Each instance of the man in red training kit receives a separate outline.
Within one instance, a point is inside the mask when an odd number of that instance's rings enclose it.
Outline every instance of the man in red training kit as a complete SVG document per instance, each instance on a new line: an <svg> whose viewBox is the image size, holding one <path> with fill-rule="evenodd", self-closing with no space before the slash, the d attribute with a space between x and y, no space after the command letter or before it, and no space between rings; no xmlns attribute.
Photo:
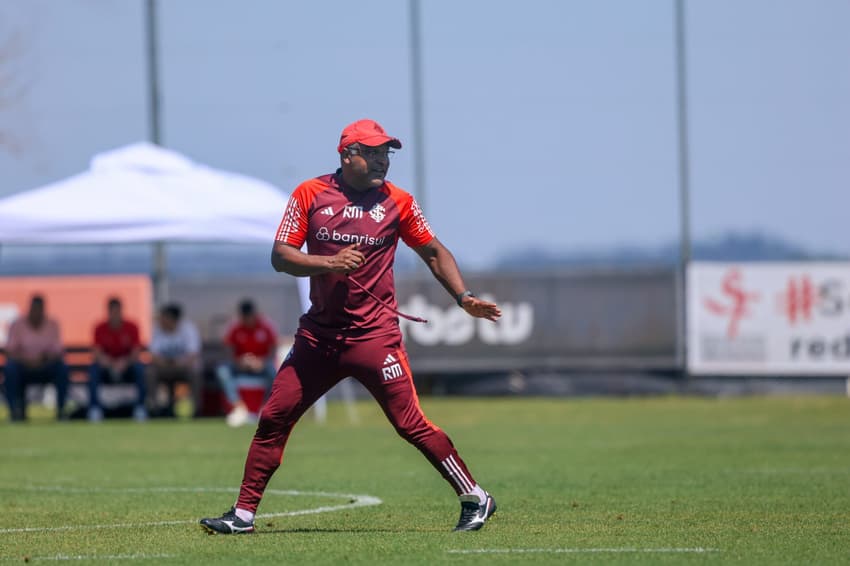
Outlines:
<svg viewBox="0 0 850 566"><path fill-rule="evenodd" d="M343 378L352 375L366 387L379 404L399 435L419 449L458 494L462 510L455 531L479 530L496 509L496 502L473 478L448 436L424 416L418 401L397 316L407 316L396 310L393 264L399 237L418 253L440 283L469 315L494 321L502 315L497 305L480 299L467 289L452 254L435 236L413 196L385 180L392 148L401 149L401 142L372 120L360 120L344 128L338 148L341 166L336 172L303 182L291 195L276 237L271 260L276 271L311 278L311 309L301 317L293 348L277 374L248 453L239 496L234 506L220 517L201 519L200 523L210 532L228 534L253 532L255 514L267 484L281 462L285 446L292 429L306 409ZM307 254L299 251L306 240Z"/></svg>

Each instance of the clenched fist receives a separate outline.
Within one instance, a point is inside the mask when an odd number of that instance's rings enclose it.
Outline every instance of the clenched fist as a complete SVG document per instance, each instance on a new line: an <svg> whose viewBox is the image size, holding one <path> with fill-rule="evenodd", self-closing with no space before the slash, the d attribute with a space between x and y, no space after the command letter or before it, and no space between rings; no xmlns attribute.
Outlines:
<svg viewBox="0 0 850 566"><path fill-rule="evenodd" d="M331 271L338 272L349 273L357 269L365 263L365 255L357 249L358 244L353 244L341 249L336 255L329 257L329 267Z"/></svg>

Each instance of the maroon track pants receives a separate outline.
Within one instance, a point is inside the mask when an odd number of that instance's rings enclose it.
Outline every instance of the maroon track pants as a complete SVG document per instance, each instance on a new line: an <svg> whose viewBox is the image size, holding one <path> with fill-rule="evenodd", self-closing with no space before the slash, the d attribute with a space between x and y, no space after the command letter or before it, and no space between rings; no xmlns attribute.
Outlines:
<svg viewBox="0 0 850 566"><path fill-rule="evenodd" d="M476 483L447 435L424 416L420 407L404 347L398 336L387 336L365 341L328 343L318 341L311 337L297 335L292 351L277 373L270 395L260 414L259 423L248 453L237 506L255 513L270 479L281 463L285 446L294 425L310 406L343 378L352 376L362 383L377 401L399 435L419 449L459 495L471 491Z"/></svg>

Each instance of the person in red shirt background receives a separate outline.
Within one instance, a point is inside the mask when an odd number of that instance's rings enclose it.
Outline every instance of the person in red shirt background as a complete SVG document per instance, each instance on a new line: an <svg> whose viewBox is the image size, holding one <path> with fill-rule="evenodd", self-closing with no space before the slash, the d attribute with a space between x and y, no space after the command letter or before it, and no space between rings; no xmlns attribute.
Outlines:
<svg viewBox="0 0 850 566"><path fill-rule="evenodd" d="M98 422L104 418L99 393L100 384L105 379L113 383L128 382L136 384L137 398L133 412L134 420L143 421L147 419L147 411L145 407L146 395L146 384L144 368L138 357L142 348L137 323L124 319L121 300L113 296L107 302L108 318L96 326L94 332L94 360L89 372L89 385L90 403L88 413L89 422Z"/></svg>
<svg viewBox="0 0 850 566"><path fill-rule="evenodd" d="M233 408L226 419L229 426L242 426L255 418L248 410L238 393L235 378L241 375L260 377L264 379L268 390L276 373L277 335L275 329L259 314L253 301L249 299L245 299L239 303L238 312L239 318L227 331L224 342L229 352L229 360L217 367L216 374L226 396Z"/></svg>
<svg viewBox="0 0 850 566"><path fill-rule="evenodd" d="M401 142L372 120L360 120L344 128L338 147L340 170L304 182L293 191L276 236L271 259L274 270L298 277L310 276L311 309L300 318L293 347L276 375L269 398L261 411L258 426L247 456L239 495L233 507L221 516L204 518L199 523L211 533L230 534L254 532L254 517L269 481L280 465L286 443L296 422L315 401L346 376L353 376L369 390L401 437L416 447L456 492L461 505L461 514L454 531L478 531L496 510L495 499L477 483L446 433L427 419L420 408L397 317L410 317L397 310L393 269L396 248L400 238L420 256L436 279L469 316L496 321L502 314L497 304L478 298L467 288L452 254L436 237L414 197L385 179L392 149L401 149ZM306 242L307 253L300 251Z"/></svg>

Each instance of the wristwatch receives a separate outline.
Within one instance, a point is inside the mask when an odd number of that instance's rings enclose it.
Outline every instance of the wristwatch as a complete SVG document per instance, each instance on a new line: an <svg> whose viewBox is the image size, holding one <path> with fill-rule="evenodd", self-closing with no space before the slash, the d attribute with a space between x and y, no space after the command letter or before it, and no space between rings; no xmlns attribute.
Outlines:
<svg viewBox="0 0 850 566"><path fill-rule="evenodd" d="M475 297L474 293L470 290L466 290L456 295L456 299L458 306L462 306L462 302L465 297Z"/></svg>

